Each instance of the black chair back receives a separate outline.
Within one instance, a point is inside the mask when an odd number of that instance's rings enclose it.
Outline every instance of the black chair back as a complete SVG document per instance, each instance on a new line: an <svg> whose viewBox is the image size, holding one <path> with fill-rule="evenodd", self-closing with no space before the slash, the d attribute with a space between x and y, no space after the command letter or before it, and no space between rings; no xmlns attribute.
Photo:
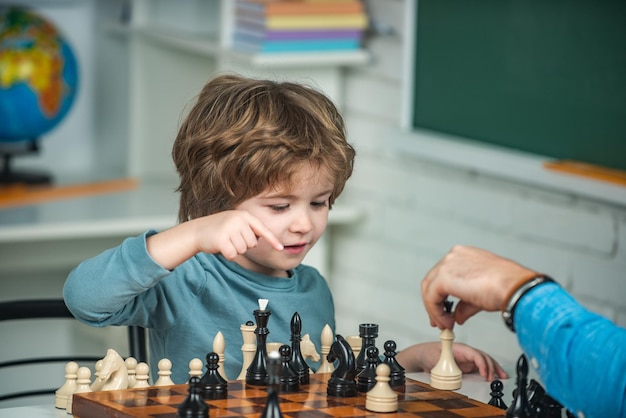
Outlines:
<svg viewBox="0 0 626 418"><path fill-rule="evenodd" d="M54 319L72 319L76 320L67 307L62 299L37 299L35 300L21 300L0 302L0 321ZM91 356L49 356L44 355L40 356L0 362L0 371L10 367L15 367L46 363L66 363L70 361L94 363L103 357ZM128 340L130 356L135 357L138 362L147 362L147 349L145 329L137 326L128 326ZM52 394L59 388L46 388L27 391L22 391L5 394L0 394L0 401L11 399L33 396ZM8 340L10 336L6 335L2 338ZM45 344L42 344L42 351L45 351Z"/></svg>

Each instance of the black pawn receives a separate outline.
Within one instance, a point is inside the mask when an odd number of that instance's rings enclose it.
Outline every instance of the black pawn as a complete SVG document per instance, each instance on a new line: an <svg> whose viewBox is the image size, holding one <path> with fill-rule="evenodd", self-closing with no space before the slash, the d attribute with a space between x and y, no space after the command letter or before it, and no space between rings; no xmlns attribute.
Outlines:
<svg viewBox="0 0 626 418"><path fill-rule="evenodd" d="M390 370L390 379L389 383L391 387L395 388L399 388L406 385L405 369L397 362L396 357L397 354L396 349L396 344L394 340L389 340L384 343L384 355L383 362L389 366Z"/></svg>
<svg viewBox="0 0 626 418"><path fill-rule="evenodd" d="M532 418L529 404L527 396L527 387L528 365L526 357L521 355L517 363L517 387L514 393L514 398L512 403L506 411L506 418Z"/></svg>
<svg viewBox="0 0 626 418"><path fill-rule="evenodd" d="M282 345L279 350L282 362L282 365L280 378L281 388L281 392L297 392L300 388L300 380L298 375L293 369L290 364L291 352L291 348L287 345Z"/></svg>
<svg viewBox="0 0 626 418"><path fill-rule="evenodd" d="M291 319L291 359L290 364L292 369L298 374L301 385L308 384L310 380L310 369L303 357L300 348L302 324L300 316L296 311Z"/></svg>
<svg viewBox="0 0 626 418"><path fill-rule="evenodd" d="M503 383L498 379L492 381L490 385L491 389L490 396L491 394L491 398L488 404L499 408L505 410L507 409L507 406L503 400L504 393L503 392Z"/></svg>
<svg viewBox="0 0 626 418"><path fill-rule="evenodd" d="M268 355L267 364L267 372L268 376L267 381L268 387L267 391L268 395L267 403L261 415L261 418L282 418L282 413L281 411L278 397L281 384L280 380L282 365L282 361L279 354L275 352L273 352Z"/></svg>
<svg viewBox="0 0 626 418"><path fill-rule="evenodd" d="M209 405L205 403L201 395L201 391L200 378L194 376L190 378L188 385L188 397L177 407L177 418L209 418Z"/></svg>
<svg viewBox="0 0 626 418"><path fill-rule="evenodd" d="M201 394L204 399L222 399L227 397L227 381L222 377L218 371L219 365L219 354L212 352L206 355L206 363L207 371L200 379Z"/></svg>
<svg viewBox="0 0 626 418"><path fill-rule="evenodd" d="M375 346L375 340L378 336L379 328L377 324L365 323L367 324L359 324L359 336L361 337L362 341L361 349L357 358L356 359L356 365L357 373L360 373L367 365L367 360L366 351L367 347L371 346Z"/></svg>
<svg viewBox="0 0 626 418"><path fill-rule="evenodd" d="M376 366L380 363L379 354L379 350L374 346L370 346L366 348L367 366L358 374L357 379L357 387L358 391L366 393L376 385Z"/></svg>

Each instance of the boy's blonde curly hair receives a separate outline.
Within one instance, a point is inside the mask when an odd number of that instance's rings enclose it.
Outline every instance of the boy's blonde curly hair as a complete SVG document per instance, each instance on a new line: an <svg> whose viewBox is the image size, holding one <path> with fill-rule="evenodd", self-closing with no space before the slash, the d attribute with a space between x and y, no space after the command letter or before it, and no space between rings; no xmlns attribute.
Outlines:
<svg viewBox="0 0 626 418"><path fill-rule="evenodd" d="M238 204L271 188L289 183L293 173L307 163L311 164L334 183L334 189L330 198L330 206L340 194L352 173L355 154L354 148L347 142L343 118L331 100L315 89L296 83L251 79L236 75L220 75L209 81L204 87L181 125L171 153L180 178L178 189L180 194L179 222L231 209Z"/></svg>

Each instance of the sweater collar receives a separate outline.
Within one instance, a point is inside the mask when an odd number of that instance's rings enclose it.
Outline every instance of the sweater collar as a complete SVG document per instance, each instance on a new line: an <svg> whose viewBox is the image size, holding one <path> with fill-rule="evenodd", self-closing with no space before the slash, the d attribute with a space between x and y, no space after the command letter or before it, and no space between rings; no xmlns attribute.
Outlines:
<svg viewBox="0 0 626 418"><path fill-rule="evenodd" d="M228 260L220 254L215 254L214 256L220 264L222 264L225 268L246 279L264 286L269 286L277 288L289 288L293 286L295 281L297 278L297 269L287 271L289 277L285 278L266 275L249 270L232 261Z"/></svg>

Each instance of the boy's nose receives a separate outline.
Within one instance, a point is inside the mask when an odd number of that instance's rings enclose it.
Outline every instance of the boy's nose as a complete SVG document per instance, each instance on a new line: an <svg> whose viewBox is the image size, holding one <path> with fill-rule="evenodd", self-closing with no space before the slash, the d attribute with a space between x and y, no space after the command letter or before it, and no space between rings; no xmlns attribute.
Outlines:
<svg viewBox="0 0 626 418"><path fill-rule="evenodd" d="M312 221L310 215L306 211L302 211L297 214L292 221L290 229L294 232L304 233L309 232L312 228Z"/></svg>

